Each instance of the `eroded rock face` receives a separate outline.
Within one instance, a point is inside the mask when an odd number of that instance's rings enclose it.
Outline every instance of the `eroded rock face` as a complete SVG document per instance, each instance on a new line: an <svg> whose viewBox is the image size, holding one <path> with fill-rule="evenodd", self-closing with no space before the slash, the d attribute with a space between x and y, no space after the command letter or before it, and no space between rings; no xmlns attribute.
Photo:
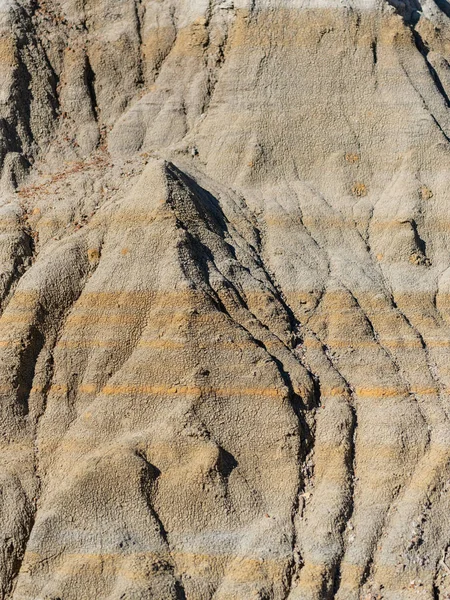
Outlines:
<svg viewBox="0 0 450 600"><path fill-rule="evenodd" d="M41 0L0 0L0 396L0 598L14 600L358 600L450 599L450 370L450 68L450 10L445 0L407 3L279 0Z"/></svg>

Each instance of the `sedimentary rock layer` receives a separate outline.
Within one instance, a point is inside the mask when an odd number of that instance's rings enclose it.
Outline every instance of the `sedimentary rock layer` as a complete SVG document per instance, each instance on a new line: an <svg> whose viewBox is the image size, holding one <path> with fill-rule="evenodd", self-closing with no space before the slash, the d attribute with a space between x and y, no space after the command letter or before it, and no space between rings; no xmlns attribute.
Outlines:
<svg viewBox="0 0 450 600"><path fill-rule="evenodd" d="M376 600L443 600L450 597L450 374L450 10L445 0L420 2L236 0L41 0L0 0L0 524L0 598L12 600Z"/></svg>

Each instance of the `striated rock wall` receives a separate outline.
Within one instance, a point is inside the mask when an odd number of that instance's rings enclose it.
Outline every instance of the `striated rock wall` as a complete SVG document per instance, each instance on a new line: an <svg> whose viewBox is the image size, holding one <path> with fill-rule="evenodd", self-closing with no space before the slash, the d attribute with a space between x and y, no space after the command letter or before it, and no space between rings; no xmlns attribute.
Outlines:
<svg viewBox="0 0 450 600"><path fill-rule="evenodd" d="M0 598L7 600L444 600L450 597L450 66L450 8L446 0L371 1L287 0L0 0Z"/></svg>

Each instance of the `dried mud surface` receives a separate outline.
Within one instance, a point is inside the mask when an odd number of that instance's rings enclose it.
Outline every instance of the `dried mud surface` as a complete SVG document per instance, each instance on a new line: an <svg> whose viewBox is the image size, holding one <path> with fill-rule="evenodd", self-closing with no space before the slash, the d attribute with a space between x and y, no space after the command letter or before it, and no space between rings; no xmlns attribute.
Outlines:
<svg viewBox="0 0 450 600"><path fill-rule="evenodd" d="M0 599L15 600L444 600L450 598L450 8L448 1L277 0L0 0Z"/></svg>

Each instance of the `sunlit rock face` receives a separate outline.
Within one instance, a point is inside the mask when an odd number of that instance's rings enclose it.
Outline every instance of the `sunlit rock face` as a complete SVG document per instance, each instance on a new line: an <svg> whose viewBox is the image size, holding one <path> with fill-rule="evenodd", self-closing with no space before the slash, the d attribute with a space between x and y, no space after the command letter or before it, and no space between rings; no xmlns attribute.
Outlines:
<svg viewBox="0 0 450 600"><path fill-rule="evenodd" d="M286 0L0 0L0 600L444 600L450 597L450 8L446 1Z"/></svg>

